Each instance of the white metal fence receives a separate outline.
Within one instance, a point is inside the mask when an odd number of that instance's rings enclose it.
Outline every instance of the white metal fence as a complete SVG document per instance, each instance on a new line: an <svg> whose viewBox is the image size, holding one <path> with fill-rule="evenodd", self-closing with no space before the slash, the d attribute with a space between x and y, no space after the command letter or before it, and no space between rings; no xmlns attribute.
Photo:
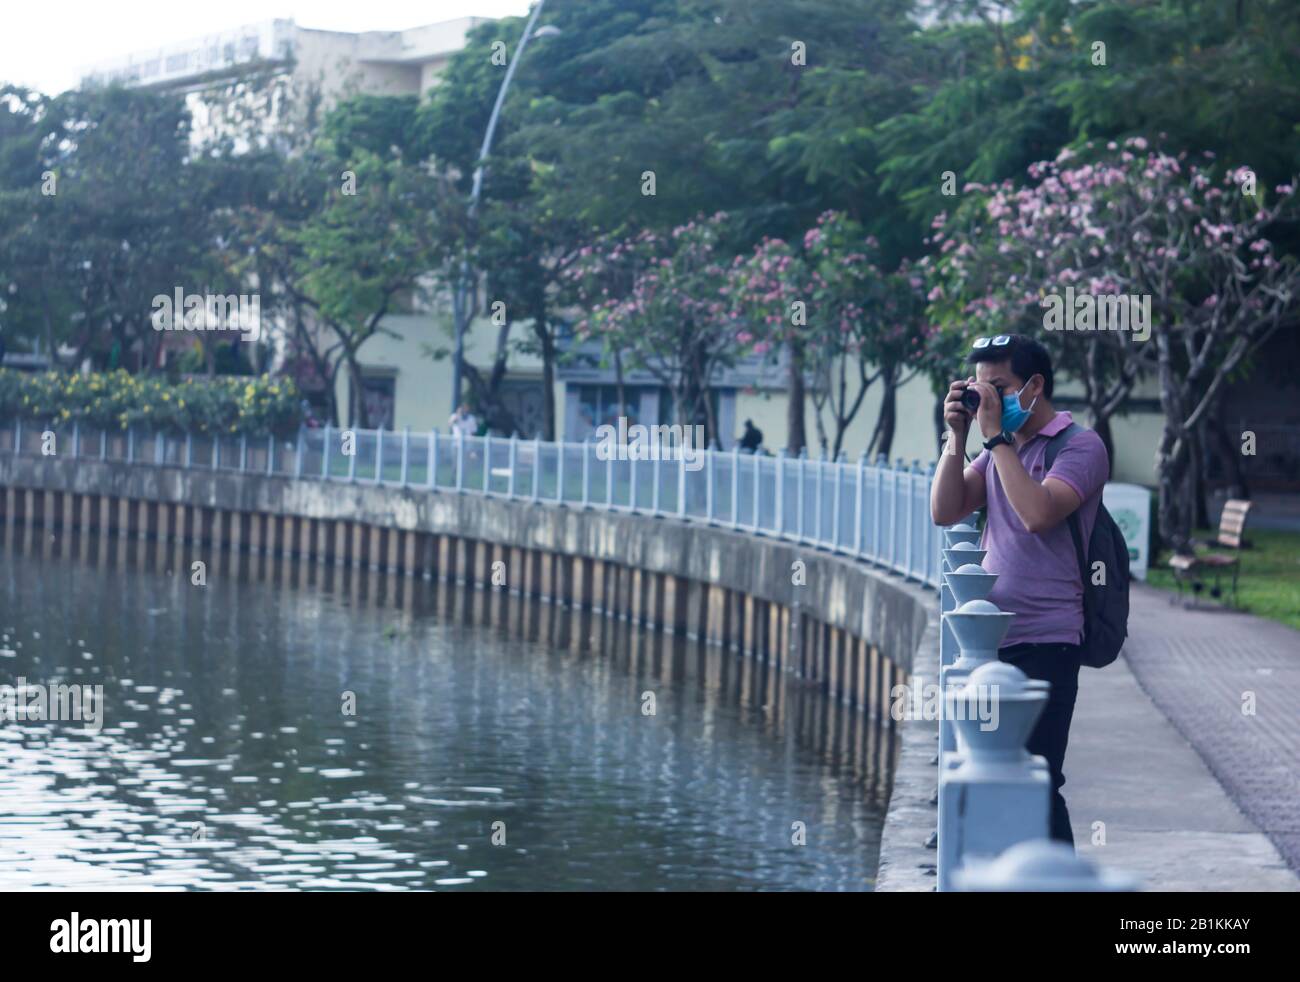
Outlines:
<svg viewBox="0 0 1300 982"><path fill-rule="evenodd" d="M941 531L930 522L928 496L933 467L923 469L917 464L835 460L720 451L662 452L661 459L606 459L599 444L368 430L301 429L294 439L95 430L75 424L52 432L17 421L0 431L0 452L121 461L135 464L256 473L297 478L372 483L445 493L476 493L576 507L610 509L708 524L788 540L861 559L930 586L939 586Z"/></svg>

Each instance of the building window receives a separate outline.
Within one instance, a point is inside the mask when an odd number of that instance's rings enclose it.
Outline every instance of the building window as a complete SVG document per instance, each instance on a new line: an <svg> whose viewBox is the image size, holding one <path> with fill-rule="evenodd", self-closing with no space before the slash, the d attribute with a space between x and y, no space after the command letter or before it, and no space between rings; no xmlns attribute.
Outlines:
<svg viewBox="0 0 1300 982"><path fill-rule="evenodd" d="M600 426L608 424L617 428L620 415L626 417L630 426L640 421L640 389L635 387L624 387L626 403L620 405L618 398L618 387L609 385L583 385L578 387L578 430L574 439L581 440Z"/></svg>

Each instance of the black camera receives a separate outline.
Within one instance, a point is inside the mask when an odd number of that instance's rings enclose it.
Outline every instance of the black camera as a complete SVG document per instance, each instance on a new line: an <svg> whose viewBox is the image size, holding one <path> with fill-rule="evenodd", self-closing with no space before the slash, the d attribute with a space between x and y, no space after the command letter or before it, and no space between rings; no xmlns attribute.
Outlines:
<svg viewBox="0 0 1300 982"><path fill-rule="evenodd" d="M980 403L980 394L978 390L968 387L962 391L960 402L963 407L973 416L977 413Z"/></svg>

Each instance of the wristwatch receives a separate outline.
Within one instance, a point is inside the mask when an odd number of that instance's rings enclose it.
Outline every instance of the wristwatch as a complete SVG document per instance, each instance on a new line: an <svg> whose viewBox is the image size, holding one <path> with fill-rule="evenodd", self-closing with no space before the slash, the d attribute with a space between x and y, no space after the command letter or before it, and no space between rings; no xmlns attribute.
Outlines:
<svg viewBox="0 0 1300 982"><path fill-rule="evenodd" d="M991 452L998 446L1003 444L1012 445L1014 440L1011 435L1003 431L991 438L984 443L985 450Z"/></svg>

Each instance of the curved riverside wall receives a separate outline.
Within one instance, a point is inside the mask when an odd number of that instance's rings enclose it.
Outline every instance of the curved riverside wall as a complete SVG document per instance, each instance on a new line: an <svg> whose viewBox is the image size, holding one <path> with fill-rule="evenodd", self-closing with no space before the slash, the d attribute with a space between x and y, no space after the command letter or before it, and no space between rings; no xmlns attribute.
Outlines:
<svg viewBox="0 0 1300 982"><path fill-rule="evenodd" d="M4 522L150 538L198 547L243 549L477 584L630 619L643 625L732 647L822 687L831 698L856 706L896 737L897 755L881 847L876 890L933 890L935 853L924 844L934 825L936 723L919 719L896 724L889 713L891 688L915 675L922 682L937 678L939 614L934 591L854 560L785 541L698 523L465 493L123 463L5 455L0 460Z"/></svg>

